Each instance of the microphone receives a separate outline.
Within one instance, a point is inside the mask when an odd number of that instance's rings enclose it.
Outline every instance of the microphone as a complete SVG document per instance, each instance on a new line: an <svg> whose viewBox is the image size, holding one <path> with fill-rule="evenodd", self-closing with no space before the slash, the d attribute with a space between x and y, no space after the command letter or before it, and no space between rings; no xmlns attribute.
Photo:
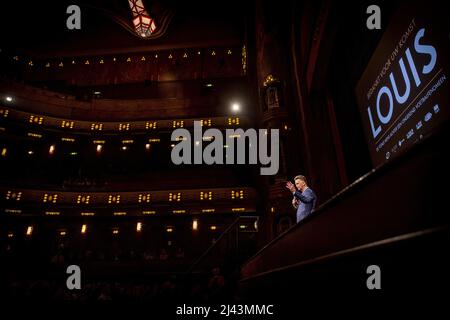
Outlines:
<svg viewBox="0 0 450 320"><path fill-rule="evenodd" d="M295 209L297 209L299 205L299 201L294 197L292 200L292 204Z"/></svg>

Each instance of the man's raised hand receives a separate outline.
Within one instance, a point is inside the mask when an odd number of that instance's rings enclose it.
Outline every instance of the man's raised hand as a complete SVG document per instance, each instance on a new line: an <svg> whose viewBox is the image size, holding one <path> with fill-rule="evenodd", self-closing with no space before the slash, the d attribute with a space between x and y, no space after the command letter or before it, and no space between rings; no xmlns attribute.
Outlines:
<svg viewBox="0 0 450 320"><path fill-rule="evenodd" d="M286 183L286 188L289 189L293 194L296 190L296 189L294 185L289 181Z"/></svg>

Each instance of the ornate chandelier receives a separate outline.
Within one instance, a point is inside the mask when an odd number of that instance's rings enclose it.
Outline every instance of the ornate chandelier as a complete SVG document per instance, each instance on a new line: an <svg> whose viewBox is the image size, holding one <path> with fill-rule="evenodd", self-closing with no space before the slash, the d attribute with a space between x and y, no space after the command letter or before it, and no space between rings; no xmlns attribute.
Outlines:
<svg viewBox="0 0 450 320"><path fill-rule="evenodd" d="M157 28L154 19L150 17L150 16L146 10L142 0L128 0L133 16L133 22L134 28L136 33L143 38L149 37Z"/></svg>

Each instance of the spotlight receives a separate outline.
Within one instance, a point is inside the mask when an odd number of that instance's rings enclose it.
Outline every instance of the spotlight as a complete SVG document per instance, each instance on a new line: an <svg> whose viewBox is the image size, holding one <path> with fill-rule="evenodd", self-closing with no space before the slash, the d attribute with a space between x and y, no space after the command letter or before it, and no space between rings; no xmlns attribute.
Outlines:
<svg viewBox="0 0 450 320"><path fill-rule="evenodd" d="M14 99L10 96L6 96L5 100L8 102L12 102L13 100Z"/></svg>
<svg viewBox="0 0 450 320"><path fill-rule="evenodd" d="M192 225L192 230L196 231L197 229L198 231L198 220L196 219L194 219Z"/></svg>
<svg viewBox="0 0 450 320"><path fill-rule="evenodd" d="M122 150L126 151L127 150L127 146L122 146Z"/></svg>
<svg viewBox="0 0 450 320"><path fill-rule="evenodd" d="M236 103L233 103L231 107L232 111L235 112L239 112L240 110L240 104Z"/></svg>

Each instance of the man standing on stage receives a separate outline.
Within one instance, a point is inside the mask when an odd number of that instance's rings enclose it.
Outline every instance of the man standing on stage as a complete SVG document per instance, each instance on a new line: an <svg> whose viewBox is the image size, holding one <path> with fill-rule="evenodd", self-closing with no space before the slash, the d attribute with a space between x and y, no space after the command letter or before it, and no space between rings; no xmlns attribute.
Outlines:
<svg viewBox="0 0 450 320"><path fill-rule="evenodd" d="M289 180L285 187L291 191L294 197L292 201L293 206L297 209L297 223L304 219L307 215L308 216L315 207L317 197L313 190L307 186L307 182L305 176L299 175L294 178L295 186Z"/></svg>

